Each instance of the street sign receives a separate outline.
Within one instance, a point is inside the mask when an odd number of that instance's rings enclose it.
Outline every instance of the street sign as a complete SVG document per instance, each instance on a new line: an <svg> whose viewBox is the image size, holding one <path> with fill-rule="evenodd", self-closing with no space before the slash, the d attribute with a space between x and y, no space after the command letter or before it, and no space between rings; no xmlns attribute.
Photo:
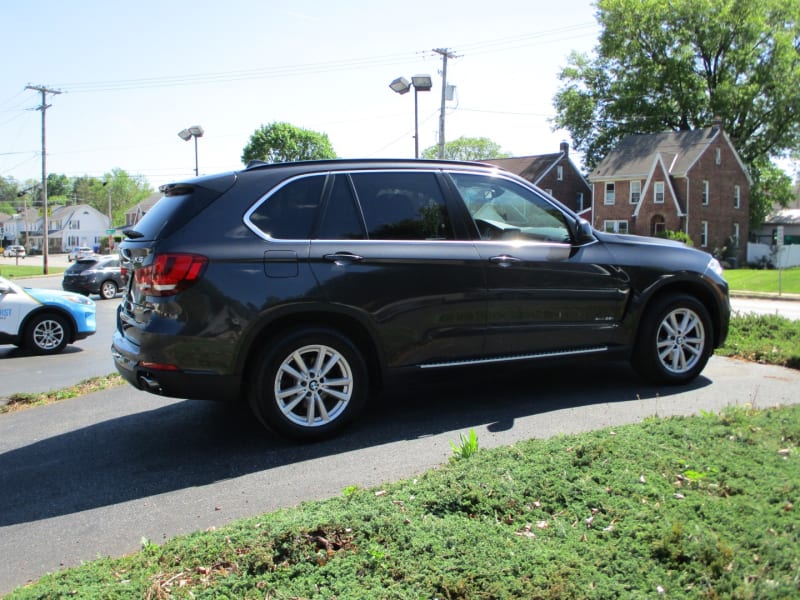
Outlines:
<svg viewBox="0 0 800 600"><path fill-rule="evenodd" d="M108 235L112 235L114 234L116 230L114 229L107 229L106 232Z"/></svg>

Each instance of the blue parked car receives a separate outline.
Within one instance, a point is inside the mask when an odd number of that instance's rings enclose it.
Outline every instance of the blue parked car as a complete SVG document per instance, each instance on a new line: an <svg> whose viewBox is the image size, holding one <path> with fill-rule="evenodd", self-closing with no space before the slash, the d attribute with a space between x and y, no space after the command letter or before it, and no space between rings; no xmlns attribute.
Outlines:
<svg viewBox="0 0 800 600"><path fill-rule="evenodd" d="M63 291L31 288L24 288L0 276L0 344L12 344L22 347L35 354L54 354L60 352L69 344L94 334L96 330L96 305L94 301L82 295Z"/></svg>

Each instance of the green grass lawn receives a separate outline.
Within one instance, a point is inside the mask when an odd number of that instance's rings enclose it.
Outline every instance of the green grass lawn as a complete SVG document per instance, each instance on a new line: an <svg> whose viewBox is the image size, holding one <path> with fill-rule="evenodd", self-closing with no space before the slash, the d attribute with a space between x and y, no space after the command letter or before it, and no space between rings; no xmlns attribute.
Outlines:
<svg viewBox="0 0 800 600"><path fill-rule="evenodd" d="M50 576L11 594L10 598L155 599L221 598L238 599L441 599L528 598L554 599L663 598L797 598L800 593L800 506L795 505L800 497L800 406L763 410L742 406L721 413L648 420L640 424L542 440L530 440L504 448L463 453L456 447L449 463L420 477L372 489L346 488L341 496L239 521L227 527L175 538L160 545L143 539L141 552L120 559L102 559Z"/></svg>
<svg viewBox="0 0 800 600"><path fill-rule="evenodd" d="M782 293L800 294L800 268L793 268L780 271L774 270L744 269L733 269L724 271L724 277L728 282L731 290L738 291L749 291L767 293L778 293L780 280Z"/></svg>
<svg viewBox="0 0 800 600"><path fill-rule="evenodd" d="M41 263L39 264L24 264L16 265L0 264L0 275L8 279L26 278L43 275L43 267ZM61 274L66 270L62 267L58 267L48 266L48 270L49 274Z"/></svg>

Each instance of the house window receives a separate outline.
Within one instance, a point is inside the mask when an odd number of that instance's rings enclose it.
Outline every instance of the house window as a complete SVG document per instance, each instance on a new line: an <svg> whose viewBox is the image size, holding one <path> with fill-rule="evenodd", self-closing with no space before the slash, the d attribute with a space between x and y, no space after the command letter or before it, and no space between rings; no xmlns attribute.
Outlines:
<svg viewBox="0 0 800 600"><path fill-rule="evenodd" d="M664 182L654 182L654 202L658 204L664 203Z"/></svg>
<svg viewBox="0 0 800 600"><path fill-rule="evenodd" d="M69 229L74 230L79 230L80 228L80 222L78 221L72 220L74 221L70 221L69 228Z"/></svg>
<svg viewBox="0 0 800 600"><path fill-rule="evenodd" d="M741 200L740 191L740 186L736 185L735 187L734 185L734 208L739 210L740 206L740 198Z"/></svg>
<svg viewBox="0 0 800 600"><path fill-rule="evenodd" d="M563 181L563 177L564 173L563 170L563 166L557 166L557 180L559 181Z"/></svg>
<svg viewBox="0 0 800 600"><path fill-rule="evenodd" d="M630 181L630 204L638 204L641 194L641 181Z"/></svg>
<svg viewBox="0 0 800 600"><path fill-rule="evenodd" d="M739 244L740 228L739 223L734 223L733 226L733 241L734 245L738 248Z"/></svg>
<svg viewBox="0 0 800 600"><path fill-rule="evenodd" d="M715 161L716 165L720 165L721 163L721 150L720 148L716 148L715 155Z"/></svg>
<svg viewBox="0 0 800 600"><path fill-rule="evenodd" d="M709 183L706 179L702 183L702 205L707 206L709 203Z"/></svg>
<svg viewBox="0 0 800 600"><path fill-rule="evenodd" d="M547 188L545 191L548 195L552 196L553 194L553 193L552 189Z"/></svg>
<svg viewBox="0 0 800 600"><path fill-rule="evenodd" d="M700 247L708 247L708 221L701 221L701 232Z"/></svg>
<svg viewBox="0 0 800 600"><path fill-rule="evenodd" d="M577 209L579 212L584 210L584 196L582 192L578 192L576 198L576 203Z"/></svg>
<svg viewBox="0 0 800 600"><path fill-rule="evenodd" d="M628 222L625 220L604 220L604 231L613 233L617 233L628 234Z"/></svg>
<svg viewBox="0 0 800 600"><path fill-rule="evenodd" d="M615 182L607 182L605 185L605 189L604 204L611 205L615 204Z"/></svg>

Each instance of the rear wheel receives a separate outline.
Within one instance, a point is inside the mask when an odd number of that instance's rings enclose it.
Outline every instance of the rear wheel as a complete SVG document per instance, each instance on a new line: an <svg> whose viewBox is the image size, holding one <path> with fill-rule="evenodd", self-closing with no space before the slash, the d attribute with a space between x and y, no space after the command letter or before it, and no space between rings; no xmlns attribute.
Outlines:
<svg viewBox="0 0 800 600"><path fill-rule="evenodd" d="M24 346L33 353L40 354L54 354L62 351L66 346L70 338L70 326L66 319L60 315L48 313L43 313L34 316L27 325L24 340Z"/></svg>
<svg viewBox="0 0 800 600"><path fill-rule="evenodd" d="M107 280L102 283L100 290L100 296L104 299L112 299L116 296L118 289L116 283L112 280Z"/></svg>
<svg viewBox="0 0 800 600"><path fill-rule="evenodd" d="M281 434L298 440L307 441L324 438L340 430L356 416L366 403L368 378L364 361L358 349L348 338L333 330L318 328L302 328L289 333L259 357L255 377L249 391L249 402L254 413L263 424Z"/></svg>
<svg viewBox="0 0 800 600"><path fill-rule="evenodd" d="M692 296L682 294L667 296L657 301L645 314L640 324L640 333L632 363L639 373L648 379L658 383L681 384L692 380L703 370L713 350L713 331L708 311L702 303Z"/></svg>

